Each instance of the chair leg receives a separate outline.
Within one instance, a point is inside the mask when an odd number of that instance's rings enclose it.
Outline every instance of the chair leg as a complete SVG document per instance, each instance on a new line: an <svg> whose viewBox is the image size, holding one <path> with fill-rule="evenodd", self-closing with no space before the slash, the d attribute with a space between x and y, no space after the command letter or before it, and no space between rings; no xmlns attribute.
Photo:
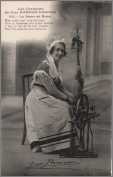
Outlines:
<svg viewBox="0 0 113 177"><path fill-rule="evenodd" d="M25 117L24 120L24 127L23 131L22 140L21 144L24 145L26 137L26 128Z"/></svg>

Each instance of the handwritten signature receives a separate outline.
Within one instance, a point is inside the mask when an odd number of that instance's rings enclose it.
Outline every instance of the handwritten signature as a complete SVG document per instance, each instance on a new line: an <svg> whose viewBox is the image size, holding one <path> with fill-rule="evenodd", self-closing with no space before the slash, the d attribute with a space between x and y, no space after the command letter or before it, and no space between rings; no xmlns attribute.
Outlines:
<svg viewBox="0 0 113 177"><path fill-rule="evenodd" d="M49 159L45 162L46 161L42 162L34 162L32 161L29 166L28 168L37 169L48 169L53 168L51 169L56 168L54 169L59 168L61 168L59 169L64 168L75 168L76 163L77 164L81 164L80 163L79 161L56 161L53 159Z"/></svg>

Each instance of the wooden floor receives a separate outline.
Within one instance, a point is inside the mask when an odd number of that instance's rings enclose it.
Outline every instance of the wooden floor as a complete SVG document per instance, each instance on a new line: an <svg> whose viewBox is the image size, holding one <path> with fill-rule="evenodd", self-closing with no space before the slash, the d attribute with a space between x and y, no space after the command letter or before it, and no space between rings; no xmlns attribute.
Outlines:
<svg viewBox="0 0 113 177"><path fill-rule="evenodd" d="M17 104L19 104L18 100L14 100L11 107L11 97L7 103L7 108L6 106L3 112L2 127L2 176L22 176L26 175L27 176L47 175L72 176L70 175L79 176L83 175L86 176L90 175L91 176L109 176L111 172L111 155L110 151L111 137L111 81L106 80L98 83L92 88L86 91L90 99L95 103L97 108L97 112L102 115L94 122L95 130L95 150L98 154L98 158L90 159L86 158L82 159L78 158L73 159L71 158L61 158L57 155L47 155L40 153L35 154L31 153L31 152L27 143L23 146L21 145L21 141L23 122L23 114L22 107ZM20 100L20 104L21 102L23 100Z"/></svg>

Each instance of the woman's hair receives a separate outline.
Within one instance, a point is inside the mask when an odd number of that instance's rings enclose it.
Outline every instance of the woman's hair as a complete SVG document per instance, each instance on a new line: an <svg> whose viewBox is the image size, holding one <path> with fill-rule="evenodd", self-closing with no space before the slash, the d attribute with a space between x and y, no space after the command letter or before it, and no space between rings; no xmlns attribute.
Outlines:
<svg viewBox="0 0 113 177"><path fill-rule="evenodd" d="M65 42L58 40L60 41L54 41L50 46L48 50L49 55L50 54L53 54L53 52L57 43L61 44L62 46L63 44L64 50L64 55L65 57L67 53L66 50L66 46Z"/></svg>

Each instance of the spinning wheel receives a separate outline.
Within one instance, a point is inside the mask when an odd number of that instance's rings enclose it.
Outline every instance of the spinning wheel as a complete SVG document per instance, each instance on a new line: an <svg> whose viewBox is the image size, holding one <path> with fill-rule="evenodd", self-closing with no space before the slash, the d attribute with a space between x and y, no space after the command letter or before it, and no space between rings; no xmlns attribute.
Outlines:
<svg viewBox="0 0 113 177"><path fill-rule="evenodd" d="M77 98L75 98L74 102L70 109L71 118L72 118L70 122L71 126L71 131L73 136L71 137L70 144L70 152L63 152L62 156L65 157L73 157L71 158L78 157L97 157L97 155L93 150L93 132L91 126L91 119L96 117L97 115L95 111L95 109L90 109L91 107L94 108L94 106L90 106L89 100L87 96L88 95L83 94L83 92L81 92ZM79 31L79 29L76 30L76 34L73 38L72 41L71 50L76 49L77 59L77 65L80 66L80 59L79 54L82 48L83 41L80 40ZM82 73L79 73L78 78L77 78L80 82L82 78ZM79 141L79 145L80 149L77 148L76 139ZM83 87L81 84L81 88L83 91Z"/></svg>
<svg viewBox="0 0 113 177"><path fill-rule="evenodd" d="M72 106L70 111L72 119L70 122L71 126L71 131L73 136L71 137L70 142L70 151L61 153L61 156L66 157L72 157L70 158L79 157L83 157L87 158L89 157L94 158L92 157L97 157L97 155L94 151L93 144L93 131L91 127L91 120L97 116L94 109L93 108L92 110L93 106L90 106L89 100L86 94L81 94L74 102ZM80 141L79 142L79 146L77 148L76 140Z"/></svg>

